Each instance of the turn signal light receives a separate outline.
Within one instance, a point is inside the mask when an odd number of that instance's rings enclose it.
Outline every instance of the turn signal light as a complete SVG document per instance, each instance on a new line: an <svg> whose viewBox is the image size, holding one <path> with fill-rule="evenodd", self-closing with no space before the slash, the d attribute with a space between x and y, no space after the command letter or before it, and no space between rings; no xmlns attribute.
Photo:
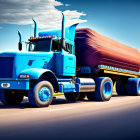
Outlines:
<svg viewBox="0 0 140 140"><path fill-rule="evenodd" d="M24 79L30 78L29 77L29 75L24 74L26 75L22 74L19 76L19 78Z"/></svg>

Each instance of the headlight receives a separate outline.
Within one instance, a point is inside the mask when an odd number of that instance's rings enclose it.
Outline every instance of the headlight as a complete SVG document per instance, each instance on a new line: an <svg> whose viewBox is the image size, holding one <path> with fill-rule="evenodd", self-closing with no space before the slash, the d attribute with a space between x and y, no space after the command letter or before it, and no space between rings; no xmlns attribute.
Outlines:
<svg viewBox="0 0 140 140"><path fill-rule="evenodd" d="M30 78L29 77L29 75L23 74L22 73L19 77L19 78L24 79Z"/></svg>

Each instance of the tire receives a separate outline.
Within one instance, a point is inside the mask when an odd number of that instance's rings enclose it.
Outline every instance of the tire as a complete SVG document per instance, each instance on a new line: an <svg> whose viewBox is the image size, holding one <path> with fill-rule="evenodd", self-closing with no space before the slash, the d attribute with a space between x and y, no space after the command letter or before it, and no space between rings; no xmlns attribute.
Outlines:
<svg viewBox="0 0 140 140"><path fill-rule="evenodd" d="M5 105L10 105L14 106L18 105L22 102L23 98L23 95L18 94L18 91L14 90L2 90L0 94L0 98L1 102Z"/></svg>
<svg viewBox="0 0 140 140"><path fill-rule="evenodd" d="M80 93L74 92L72 93L64 93L65 97L68 101L76 101L80 100Z"/></svg>
<svg viewBox="0 0 140 140"><path fill-rule="evenodd" d="M127 90L125 86L126 85L123 85L118 82L116 82L116 88L115 86L117 94L120 95L128 95Z"/></svg>
<svg viewBox="0 0 140 140"><path fill-rule="evenodd" d="M129 78L127 82L127 89L128 95L140 96L140 78Z"/></svg>
<svg viewBox="0 0 140 140"><path fill-rule="evenodd" d="M95 91L95 99L98 101L109 101L112 96L113 90L113 84L112 80L108 77L98 77L100 78L95 78L95 82L96 86Z"/></svg>
<svg viewBox="0 0 140 140"><path fill-rule="evenodd" d="M29 101L33 106L38 107L48 107L51 103L53 99L53 94L54 90L52 84L50 82L46 81L38 81L38 82L34 84L31 88L28 93L28 97Z"/></svg>

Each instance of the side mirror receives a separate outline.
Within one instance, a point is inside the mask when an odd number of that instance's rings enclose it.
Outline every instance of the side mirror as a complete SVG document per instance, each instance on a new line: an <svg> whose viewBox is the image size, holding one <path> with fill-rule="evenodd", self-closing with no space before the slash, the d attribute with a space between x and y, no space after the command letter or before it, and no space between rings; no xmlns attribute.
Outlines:
<svg viewBox="0 0 140 140"><path fill-rule="evenodd" d="M61 48L65 50L66 50L66 46L65 39L63 37L61 40Z"/></svg>
<svg viewBox="0 0 140 140"><path fill-rule="evenodd" d="M18 44L18 50L21 51L22 49L22 43L20 41Z"/></svg>

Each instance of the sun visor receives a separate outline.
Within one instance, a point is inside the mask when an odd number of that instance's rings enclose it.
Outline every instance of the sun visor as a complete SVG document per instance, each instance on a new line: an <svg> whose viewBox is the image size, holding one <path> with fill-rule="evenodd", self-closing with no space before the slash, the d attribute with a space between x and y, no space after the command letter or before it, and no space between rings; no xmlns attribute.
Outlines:
<svg viewBox="0 0 140 140"><path fill-rule="evenodd" d="M65 38L70 40L73 41L74 41L75 36L76 26L79 24L75 24L69 27L66 27L65 30ZM54 36L61 37L62 30L61 32L60 28L59 30L52 30L41 32L39 32L38 36L41 37Z"/></svg>

